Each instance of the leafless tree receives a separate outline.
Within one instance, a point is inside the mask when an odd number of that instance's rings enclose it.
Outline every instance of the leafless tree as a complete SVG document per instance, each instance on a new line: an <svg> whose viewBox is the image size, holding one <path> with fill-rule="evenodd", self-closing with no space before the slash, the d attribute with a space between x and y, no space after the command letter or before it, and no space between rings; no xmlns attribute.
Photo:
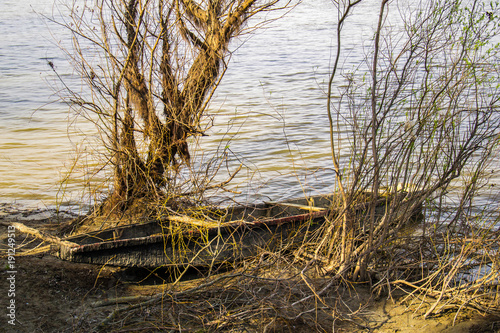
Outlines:
<svg viewBox="0 0 500 333"><path fill-rule="evenodd" d="M171 200L179 190L178 178L181 168L192 165L188 140L191 136L204 135L203 118L209 102L227 67L230 42L246 30L246 21L257 14L278 8L278 0L261 1L257 0L99 0L94 3L75 1L70 8L70 18L60 23L71 30L73 37L73 48L68 51L75 68L82 76L89 93L77 94L72 90L69 98L80 114L85 114L97 124L99 132L107 150L107 160L112 166L113 189L102 208L107 212L127 210L138 199L143 200L149 198Z"/></svg>
<svg viewBox="0 0 500 333"><path fill-rule="evenodd" d="M500 98L498 57L499 51L494 39L499 32L498 4L484 4L480 1L438 1L409 4L381 0L378 22L371 47L360 72L340 72L347 83L339 88L340 98L334 100L331 96L340 70L342 32L351 12L360 1L335 1L339 13L336 57L331 75L327 97L333 161L339 193L339 201L319 239L314 254L315 259L323 263L323 269L328 273L357 280L370 281L375 275L389 281L402 272L393 260L400 256L410 258L410 242L401 235L408 232L411 217L423 207L435 207L438 212L444 212L444 205L459 182L464 190L458 200L460 203L453 214L436 214L417 227L420 238L413 238L411 253L418 253L417 249L421 244L437 240L436 229L442 237L443 228L460 234L471 226L470 208L485 179L486 171L497 151L500 122L498 103ZM389 11L398 11L401 21L387 23ZM352 209L358 202L368 202L363 213L355 213ZM432 254L438 256L445 250L457 257L457 252L442 247ZM341 130L335 118L343 120L348 131ZM496 240L494 233L483 245L488 247ZM463 249L478 254L478 248L464 245ZM347 146L351 149L349 154L340 156L341 148ZM414 258L418 264L433 270L428 264ZM440 260L440 267L450 267ZM429 250L429 262L434 260ZM394 26L401 26L400 32Z"/></svg>

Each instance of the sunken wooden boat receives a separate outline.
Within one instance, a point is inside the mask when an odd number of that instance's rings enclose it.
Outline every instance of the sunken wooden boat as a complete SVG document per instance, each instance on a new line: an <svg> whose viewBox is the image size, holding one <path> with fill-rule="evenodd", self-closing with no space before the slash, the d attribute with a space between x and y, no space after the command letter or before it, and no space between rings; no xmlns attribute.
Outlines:
<svg viewBox="0 0 500 333"><path fill-rule="evenodd" d="M332 194L282 202L269 202L248 206L241 206L218 209L197 218L174 216L159 220L107 229L66 238L55 254L62 259L75 262L127 267L140 267L151 268L181 266L205 267L226 262L234 262L257 254L263 250L274 252L294 244L300 244L320 226L325 223L325 217L331 213L330 209L333 198ZM367 203L356 208L361 213L366 210ZM411 214L417 217L422 211L416 211Z"/></svg>

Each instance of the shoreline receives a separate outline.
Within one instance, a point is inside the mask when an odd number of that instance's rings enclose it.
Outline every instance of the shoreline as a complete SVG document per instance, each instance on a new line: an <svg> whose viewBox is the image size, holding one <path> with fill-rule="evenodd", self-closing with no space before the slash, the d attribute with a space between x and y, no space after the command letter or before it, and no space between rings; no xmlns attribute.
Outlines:
<svg viewBox="0 0 500 333"><path fill-rule="evenodd" d="M48 332L86 332L105 318L113 308L93 308L92 304L107 298L132 297L157 293L163 287L159 286L137 284L124 280L123 275L118 274L119 268L69 262L61 260L47 253L34 255L14 257L14 269L2 269L0 283L0 294L7 297L1 297L0 306L4 312L2 325L7 328L6 332L30 332L42 330ZM452 333L500 332L500 318L486 317L468 310L459 313L457 322L453 325L456 311L445 312L424 320L421 312L398 302L398 297L394 302L386 297L374 298L367 286L359 285L343 293L348 296L345 300L353 310L358 309L359 318L354 318L358 324L353 324L350 320L336 323L337 332L404 332L408 333L425 331L429 333L445 332ZM0 204L0 221L7 222L17 221L36 228L49 228L53 225L79 216L68 212L58 212L54 209L24 209L19 205L8 205ZM8 254L9 242L13 242L16 247L24 246L31 241L25 236L2 225L0 231L1 267L8 268L9 261ZM299 323L295 331L301 332L300 327L309 327ZM322 326L331 325L331 321L325 320ZM16 326L6 322L15 320ZM281 332L285 326L275 328ZM14 289L15 295L9 294Z"/></svg>
<svg viewBox="0 0 500 333"><path fill-rule="evenodd" d="M27 205L22 203L14 202L12 203L0 202L0 221L8 222L11 221L35 221L58 220L63 220L72 218L76 218L82 215L76 212L76 209L59 209L51 207L46 207L40 208L40 205Z"/></svg>

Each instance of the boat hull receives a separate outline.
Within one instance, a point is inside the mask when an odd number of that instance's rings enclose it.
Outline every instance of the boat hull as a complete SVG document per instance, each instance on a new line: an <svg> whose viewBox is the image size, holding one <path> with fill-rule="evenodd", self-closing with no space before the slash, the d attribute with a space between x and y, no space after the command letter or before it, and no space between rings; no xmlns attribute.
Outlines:
<svg viewBox="0 0 500 333"><path fill-rule="evenodd" d="M76 262L127 267L142 267L151 268L181 266L206 267L227 262L234 262L257 254L263 250L273 252L302 243L316 229L325 223L325 216L329 216L333 222L335 213L329 210L335 198L333 194L289 201L285 203L270 202L252 206L242 206L225 208L214 213L214 218L207 217L211 222L204 225L202 220L198 219L192 224L180 222L173 218L145 223L123 226L66 238L66 240L78 246L61 245L56 253L59 258ZM422 218L422 210L420 206L410 212L405 211L409 205L399 207L399 215L416 220ZM363 215L367 214L368 203L363 203L353 208L357 221L364 221ZM377 204L377 215L381 216L385 214L388 200L383 198Z"/></svg>
<svg viewBox="0 0 500 333"><path fill-rule="evenodd" d="M283 244L297 243L303 240L306 234L316 228L323 223L326 212L316 212L287 217L251 222L237 222L210 228L198 227L188 231L173 233L169 230L168 222L150 222L145 224L129 226L87 235L79 238L70 238L72 242L84 242L90 238L103 240L73 247L64 246L59 249L58 256L63 259L76 262L127 267L193 266L198 267L237 261L256 254L263 249L269 251L278 251ZM150 236L146 236L120 239L109 239L103 238L120 232L135 233L143 233L145 229L154 233Z"/></svg>

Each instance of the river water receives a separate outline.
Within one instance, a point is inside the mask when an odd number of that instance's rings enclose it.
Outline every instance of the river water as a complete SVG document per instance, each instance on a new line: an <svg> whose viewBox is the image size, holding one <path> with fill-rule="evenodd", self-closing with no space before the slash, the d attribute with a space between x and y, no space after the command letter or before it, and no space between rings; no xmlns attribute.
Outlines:
<svg viewBox="0 0 500 333"><path fill-rule="evenodd" d="M209 131L210 137L202 143L207 150L217 147L220 141L230 139L230 149L241 158L246 166L237 179L240 188L251 196L258 192L272 198L299 195L302 189L295 174L302 174L305 168L313 170L329 166L324 94L321 89L327 77L333 33L333 7L329 1L310 1L299 6L283 18L250 35L243 36L238 42L241 46L233 54L229 68L211 106L211 114L215 115L215 127ZM72 79L72 70L58 44L67 42L69 35L64 29L42 17L60 15L53 0L7 0L0 3L0 24L2 35L0 46L0 200L5 203L18 203L30 206L78 205L85 180L79 179L61 187L60 182L71 167L78 152L87 149L78 132L94 133L82 119L75 119L66 105L59 100L57 79L48 64L49 60L66 80L77 85L76 77ZM330 180L327 172L318 179L307 179L307 186L327 187ZM250 175L252 186L243 185Z"/></svg>
<svg viewBox="0 0 500 333"><path fill-rule="evenodd" d="M234 180L232 189L240 191L239 200L248 201L265 198L276 200L300 196L303 192L324 193L331 191L334 183L329 146L328 120L326 112L325 84L328 79L334 41L336 12L330 0L309 0L302 3L282 18L249 35L244 36L233 45L234 50L228 70L210 106L210 114L214 116L214 125L200 143L203 153L209 155L219 147L229 147L236 157L232 157L232 171L241 162L245 166ZM83 207L90 202L81 193L88 180L84 175L62 185L61 181L78 155L82 163L86 151L92 149L84 138L94 135L94 129L82 119L74 117L59 99L57 78L48 64L49 60L74 89L79 89L78 82L58 45L68 43L69 34L61 28L42 17L60 15L52 0L5 0L0 3L0 26L2 33L0 41L0 201L7 204L18 203L28 207L53 206ZM344 68L355 66L364 55L362 45L370 42L376 20L378 1L366 1L350 19L350 27L345 33L346 41Z"/></svg>

